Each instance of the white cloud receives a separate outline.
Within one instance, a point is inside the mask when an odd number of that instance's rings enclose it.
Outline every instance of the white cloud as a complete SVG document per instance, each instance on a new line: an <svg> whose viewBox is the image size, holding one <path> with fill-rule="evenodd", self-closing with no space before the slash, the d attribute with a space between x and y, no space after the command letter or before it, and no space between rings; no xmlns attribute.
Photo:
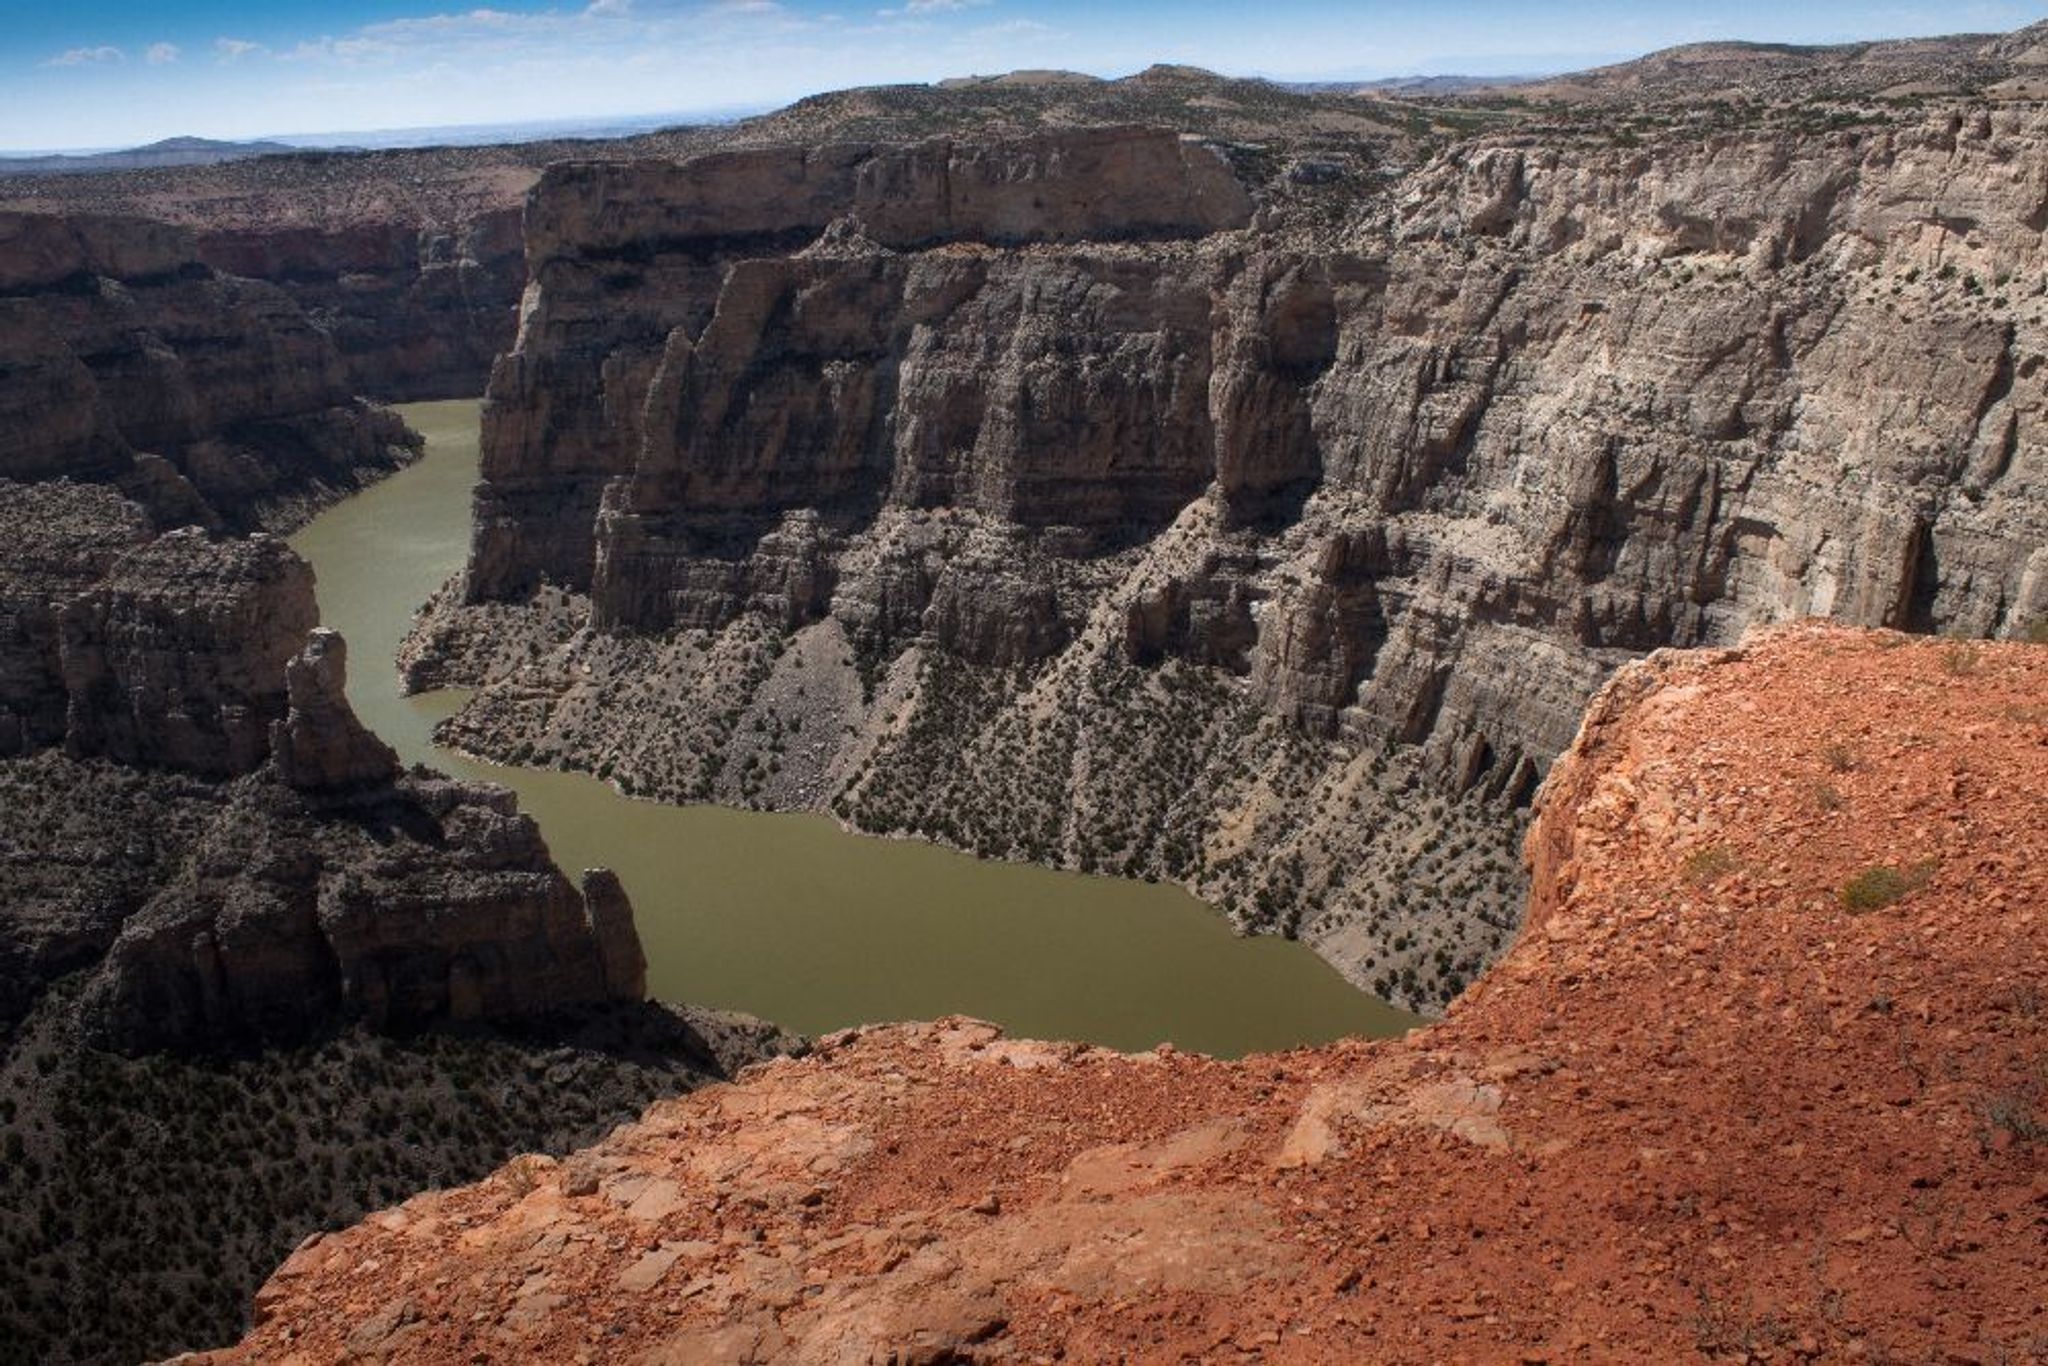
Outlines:
<svg viewBox="0 0 2048 1366"><path fill-rule="evenodd" d="M214 46L222 61L233 62L247 55L264 51L263 44L229 37L216 38Z"/></svg>
<svg viewBox="0 0 2048 1366"><path fill-rule="evenodd" d="M363 36L394 37L458 34L491 31L507 31L515 28L544 26L560 17L550 13L526 15L486 8L477 8L466 12L444 13L395 19L365 25L359 31Z"/></svg>
<svg viewBox="0 0 2048 1366"><path fill-rule="evenodd" d="M1034 20L1016 19L988 26L978 31L982 36L1023 38L1028 37L1042 37L1056 34L1058 30L1051 26Z"/></svg>
<svg viewBox="0 0 2048 1366"><path fill-rule="evenodd" d="M632 11L633 0L591 0L585 11L586 15L594 17L615 17L627 15Z"/></svg>
<svg viewBox="0 0 2048 1366"><path fill-rule="evenodd" d="M69 67L94 64L115 63L126 61L125 53L118 47L102 45L100 46L73 48L49 59L44 65L59 67Z"/></svg>
<svg viewBox="0 0 2048 1366"><path fill-rule="evenodd" d="M875 17L881 19L919 19L962 12L985 7L992 4L994 0L908 0L900 7L875 10Z"/></svg>
<svg viewBox="0 0 2048 1366"><path fill-rule="evenodd" d="M279 59L288 62L332 62L350 66L361 66L401 55L401 48L389 42L364 38L335 38L324 36L316 40L301 42L291 49L278 52Z"/></svg>
<svg viewBox="0 0 2048 1366"><path fill-rule="evenodd" d="M182 53L178 45L168 42L157 42L148 47L145 54L147 62L152 65L163 65L176 62Z"/></svg>
<svg viewBox="0 0 2048 1366"><path fill-rule="evenodd" d="M779 13L782 7L776 0L720 0L709 7L712 14L758 14Z"/></svg>

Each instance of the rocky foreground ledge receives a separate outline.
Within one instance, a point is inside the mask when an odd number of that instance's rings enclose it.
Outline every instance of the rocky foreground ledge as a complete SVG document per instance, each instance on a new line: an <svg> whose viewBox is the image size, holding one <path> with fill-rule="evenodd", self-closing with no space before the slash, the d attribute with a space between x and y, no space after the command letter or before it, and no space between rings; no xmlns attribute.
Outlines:
<svg viewBox="0 0 2048 1366"><path fill-rule="evenodd" d="M425 1195L301 1248L258 1294L255 1329L212 1362L1075 1360L1601 1360L1681 1357L2017 1359L2048 1342L2048 1028L2040 987L2048 956L2048 651L1800 625L1756 635L1734 652L1655 654L1611 682L1545 787L1529 842L1534 895L1523 940L1435 1026L1392 1044L1353 1043L1235 1062L1006 1040L968 1020L847 1032L806 1058L755 1066L739 1082L668 1102L566 1162L521 1157L476 1186Z"/></svg>

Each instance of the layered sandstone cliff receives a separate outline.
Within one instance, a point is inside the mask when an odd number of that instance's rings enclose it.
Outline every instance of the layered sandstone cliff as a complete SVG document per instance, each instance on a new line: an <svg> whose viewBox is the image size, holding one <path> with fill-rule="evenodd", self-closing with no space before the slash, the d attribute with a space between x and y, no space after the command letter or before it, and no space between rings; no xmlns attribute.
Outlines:
<svg viewBox="0 0 2048 1366"><path fill-rule="evenodd" d="M208 166L49 176L0 176L0 208L67 216L142 218L187 233L191 258L226 275L262 281L290 301L334 342L347 391L387 402L471 396L481 391L493 356L511 343L523 278L519 205L543 163L571 151L572 143L489 148L443 148L379 152L301 152Z"/></svg>
<svg viewBox="0 0 2048 1366"><path fill-rule="evenodd" d="M60 478L112 484L145 506L159 525L197 524L233 530L279 529L412 459L418 446L394 416L359 399L332 341L279 287L225 275L202 261L188 232L166 224L133 217L0 212L0 478L23 482Z"/></svg>
<svg viewBox="0 0 2048 1366"><path fill-rule="evenodd" d="M1523 803L1609 669L1649 648L1733 641L1747 625L1816 612L1863 624L2007 636L2048 615L2043 119L2018 110L1949 112L1821 137L1768 130L1625 150L1582 137L1469 146L1417 172L1337 234L1262 210L1212 151L1161 132L1111 130L1007 142L765 152L673 165L566 166L547 174L528 208L529 287L518 345L494 371L471 567L426 619L406 656L412 680L485 685L446 737L487 754L589 767L650 796L831 808L861 829L922 833L984 853L1185 881L1248 926L1304 934L1355 979L1412 1005L1442 1002L1502 943L1518 896L1508 857Z"/></svg>
<svg viewBox="0 0 2048 1366"><path fill-rule="evenodd" d="M737 1083L666 1104L567 1161L522 1157L477 1186L419 1196L342 1233L308 1240L257 1295L255 1329L219 1363L382 1357L426 1364L502 1357L633 1362L1067 1359L1327 1361L2020 1358L2039 1346L2048 1039L2037 983L2048 962L2048 828L2037 796L2048 783L2048 648L1936 641L1810 624L1756 633L1737 651L1657 654L1622 670L1600 695L1539 797L1529 845L1532 909L1521 942L1438 1023L1397 1042L1345 1044L1235 1062L1013 1041L970 1021L847 1031L805 1059L751 1068Z"/></svg>
<svg viewBox="0 0 2048 1366"><path fill-rule="evenodd" d="M285 666L315 622L311 570L279 540L266 536L218 540L193 527L155 536L142 509L109 488L63 481L26 485L0 481L10 537L0 548L0 596L6 628L0 652L0 756L16 756L54 744L73 754L223 777L250 771L269 753L269 727L285 711Z"/></svg>
<svg viewBox="0 0 2048 1366"><path fill-rule="evenodd" d="M54 748L81 762L81 799L115 766L189 774L210 781L183 786L150 842L170 840L152 880L103 901L52 875L96 814L71 833L10 822L11 888L0 929L7 1020L18 1017L55 976L93 964L84 1006L92 1035L127 1050L301 1038L344 1018L390 1027L536 1014L573 1005L643 999L644 964L623 891L609 874L590 874L580 894L553 865L532 821L518 814L509 793L401 771L391 750L358 723L343 694L345 650L335 633L317 629L311 570L280 541L267 536L215 539L192 527L154 536L141 509L104 487L60 482L0 486L8 534L0 544L0 761ZM103 828L97 839L119 846L122 835Z"/></svg>
<svg viewBox="0 0 2048 1366"><path fill-rule="evenodd" d="M511 346L524 270L518 196L525 186L515 181L450 220L425 219L397 204L337 223L238 222L209 222L195 233L199 258L226 273L272 282L285 291L336 344L351 391L389 402L473 396L482 389L493 357Z"/></svg>
<svg viewBox="0 0 2048 1366"><path fill-rule="evenodd" d="M1245 144L1250 154L1292 164L1303 178L1364 175L1383 156L1399 159L1416 140L1464 126L1457 111L1401 106L1163 65L1117 81L971 81L830 92L739 123L672 127L629 138L281 154L211 166L78 175L0 174L0 207L141 216L190 229L199 259L227 273L267 281L288 294L337 344L353 391L386 401L474 396L483 391L494 356L512 347L524 272L520 203L548 164L594 157L674 161L719 150L901 141L943 127L973 138L1146 122Z"/></svg>
<svg viewBox="0 0 2048 1366"><path fill-rule="evenodd" d="M760 1022L644 1002L644 963L623 888L604 871L570 883L508 792L400 767L347 706L343 642L316 624L312 569L263 527L279 527L411 459L418 442L391 414L355 399L333 341L278 288L218 274L179 230L126 218L0 214L0 994L0 1362L118 1362L232 1339L256 1278L308 1232L421 1188L478 1176L510 1153L584 1143L643 1106L791 1044Z"/></svg>

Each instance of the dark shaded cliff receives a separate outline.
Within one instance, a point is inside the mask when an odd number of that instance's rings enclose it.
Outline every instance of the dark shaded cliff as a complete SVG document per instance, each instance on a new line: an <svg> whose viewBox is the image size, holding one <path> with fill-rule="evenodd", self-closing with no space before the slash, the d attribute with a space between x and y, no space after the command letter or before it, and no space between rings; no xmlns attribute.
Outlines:
<svg viewBox="0 0 2048 1366"><path fill-rule="evenodd" d="M141 510L107 489L62 482L0 486L0 762L58 749L78 763L79 801L120 768L172 771L209 781L184 787L183 814L159 816L165 846L149 877L110 897L71 881L73 836L12 820L0 931L0 1019L18 1019L57 976L88 967L87 1033L125 1050L303 1039L340 1019L361 1018L384 1027L514 1016L644 996L644 964L623 892L608 874L590 874L580 894L553 865L536 829L504 792L401 771L393 753L355 720L342 691L345 655L339 637L317 629L311 569L270 536L218 539L192 528L152 536ZM90 862L121 836L81 816L101 845L78 850Z"/></svg>
<svg viewBox="0 0 2048 1366"><path fill-rule="evenodd" d="M1343 231L1256 230L1219 157L1169 134L1126 129L994 143L756 153L684 165L561 166L542 180L527 217L532 286L518 346L494 372L472 564L413 641L413 678L489 684L448 734L478 751L587 766L649 795L831 808L860 828L920 832L985 853L1184 880L1248 925L1303 933L1355 978L1413 1004L1444 1000L1502 940L1517 894L1506 856L1524 800L1612 666L1649 648L1731 641L1745 626L1817 612L1860 623L2002 636L2048 615L2042 482L2044 123L2019 111L1941 115L1823 137L1768 130L1641 150L1535 140L1465 149L1417 172ZM989 183L1007 195L1002 215L959 207Z"/></svg>
<svg viewBox="0 0 2048 1366"><path fill-rule="evenodd" d="M17 830L10 848L13 885L0 912L0 996L12 1021L59 975L91 967L87 1033L127 1050L303 1037L346 1017L393 1025L516 1015L642 996L638 943L616 882L598 876L586 900L554 868L536 831L504 794L401 773L391 752L356 723L341 692L341 642L318 631L311 569L274 536L231 531L283 523L412 459L417 443L392 414L350 397L333 343L277 288L224 276L197 260L183 231L137 219L0 214L0 406L9 418L0 452L0 761L56 748L75 760L193 775L218 784L175 829L178 853L126 896L84 899L51 869L72 864L58 831Z"/></svg>
<svg viewBox="0 0 2048 1366"><path fill-rule="evenodd" d="M584 1143L645 1106L792 1043L763 1023L644 1002L644 962L622 887L602 870L571 884L508 792L400 767L346 704L341 638L318 628L311 568L263 527L282 527L411 459L417 443L392 414L353 398L335 343L280 288L225 276L198 259L183 231L133 219L0 214L0 1288L0 1362L130 1361L229 1339L243 1322L248 1289L306 1234L427 1186L475 1176L513 1153Z"/></svg>
<svg viewBox="0 0 2048 1366"><path fill-rule="evenodd" d="M334 225L263 225L206 227L195 234L200 259L227 273L264 280L280 286L336 344L351 390L387 402L473 396L482 389L493 357L512 345L524 269L517 198L442 224L396 215Z"/></svg>
<svg viewBox="0 0 2048 1366"><path fill-rule="evenodd" d="M392 414L357 399L332 341L276 286L224 275L201 260L187 232L139 218L0 213L0 477L20 482L62 478L111 484L146 507L160 527L191 523L224 530L286 529L318 507L401 465L416 454L414 440Z"/></svg>

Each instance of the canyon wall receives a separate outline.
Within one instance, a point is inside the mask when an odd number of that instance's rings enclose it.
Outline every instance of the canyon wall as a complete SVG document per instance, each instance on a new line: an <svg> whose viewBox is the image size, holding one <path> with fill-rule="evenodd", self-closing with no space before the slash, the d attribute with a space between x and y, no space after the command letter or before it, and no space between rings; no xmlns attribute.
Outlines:
<svg viewBox="0 0 2048 1366"><path fill-rule="evenodd" d="M1470 146L1418 170L1336 233L1274 222L1203 145L1137 129L992 143L772 151L673 164L569 165L548 171L528 207L529 285L518 345L493 372L472 560L408 647L412 679L486 685L447 737L482 753L587 767L649 796L830 808L861 829L922 833L983 853L1184 881L1248 926L1304 934L1355 979L1413 1005L1441 1002L1502 942L1519 895L1509 856L1521 806L1610 668L1649 648L1732 641L1748 625L1815 613L1869 625L2008 636L2048 615L2043 288L2048 123L2022 110L1903 120L1819 137L1767 130L1628 149L1583 136Z"/></svg>
<svg viewBox="0 0 2048 1366"><path fill-rule="evenodd" d="M195 527L154 535L142 510L104 486L57 482L0 485L0 761L14 761L9 779L51 788L9 816L7 908L0 929L0 1018L16 1020L59 975L89 967L81 1014L91 1037L125 1050L293 1040L350 1017L385 1027L539 1014L573 1005L643 999L644 964L624 894L610 874L590 873L580 894L551 862L537 830L505 791L401 772L394 753L357 723L343 693L345 653L339 636L317 628L311 569L271 536L214 539ZM163 773L161 806L140 830L94 804L126 772ZM114 888L75 881L77 858L95 862L136 841L152 873ZM49 824L30 816L55 800L88 808Z"/></svg>
<svg viewBox="0 0 2048 1366"><path fill-rule="evenodd" d="M198 258L225 273L271 282L287 293L336 344L351 392L390 402L473 396L483 389L493 357L512 345L524 270L518 193L507 191L504 204L483 206L450 222L423 222L409 216L374 217L333 224L210 224L195 231Z"/></svg>
<svg viewBox="0 0 2048 1366"><path fill-rule="evenodd" d="M19 482L62 478L112 484L145 506L160 527L188 523L229 530L286 529L311 511L414 458L417 444L392 414L357 400L332 341L276 286L224 275L199 260L189 233L140 218L0 212L0 477Z"/></svg>
<svg viewBox="0 0 2048 1366"><path fill-rule="evenodd" d="M473 1178L515 1152L566 1151L645 1107L795 1043L760 1021L644 1001L645 964L623 887L601 869L572 884L507 791L401 766L347 705L343 641L318 627L312 569L271 532L411 460L419 445L391 413L355 399L343 357L284 289L219 273L179 228L123 217L0 214L0 1280L0 1360L128 1362L229 1340L246 1324L248 1292L302 1238L420 1189Z"/></svg>
<svg viewBox="0 0 2048 1366"><path fill-rule="evenodd" d="M592 873L581 893L552 864L536 829L503 792L400 771L395 755L356 721L341 690L346 657L339 638L318 630L311 567L262 527L290 522L414 457L418 442L391 414L352 397L334 344L277 288L223 275L198 260L184 231L135 218L0 214L0 585L0 759L39 775L53 765L84 806L127 771L165 775L167 811L152 819L151 877L100 897L69 882L77 851L123 844L90 808L66 823L11 829L0 955L7 1020L17 1019L58 975L91 967L82 1008L91 1036L129 1050L300 1037L347 1017L389 1026L537 1014L566 1006L642 999L645 976L629 907L615 879Z"/></svg>
<svg viewBox="0 0 2048 1366"><path fill-rule="evenodd" d="M285 665L316 620L311 570L276 539L266 536L216 541L192 527L153 537L142 510L109 489L64 482L26 486L0 481L15 538L0 550L0 651L0 756L14 756L55 744L74 754L224 777L250 771L269 753L269 726L285 712Z"/></svg>

